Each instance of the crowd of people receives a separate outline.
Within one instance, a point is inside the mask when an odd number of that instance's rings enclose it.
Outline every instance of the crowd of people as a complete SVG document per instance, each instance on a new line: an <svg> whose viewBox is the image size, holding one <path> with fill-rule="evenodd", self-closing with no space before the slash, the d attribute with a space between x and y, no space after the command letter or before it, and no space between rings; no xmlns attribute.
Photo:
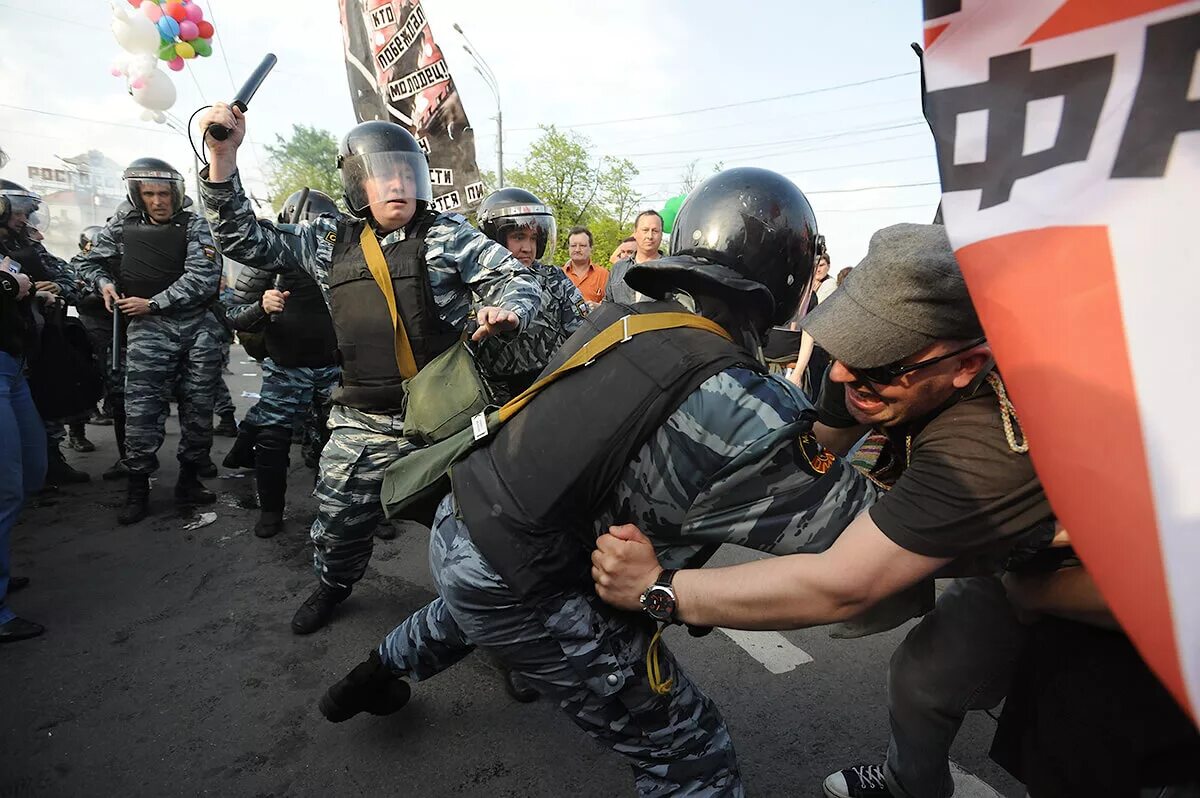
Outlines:
<svg viewBox="0 0 1200 798"><path fill-rule="evenodd" d="M79 255L64 263L38 243L38 196L8 181L0 187L0 469L0 643L37 637L44 629L7 609L7 596L27 583L10 572L10 535L26 495L88 477L67 465L60 446L87 451L86 422L113 424L120 456L103 478L127 482L120 525L144 520L172 400L179 406L177 504L211 504L213 430L237 437L222 465L254 470L259 501L258 538L285 532L285 494L294 443L314 468L318 512L310 527L315 585L290 618L297 636L327 627L365 574L384 515L426 522L437 598L402 621L318 699L329 721L401 711L413 688L482 648L502 664L507 691L520 702L548 696L586 733L629 759L641 795L743 795L732 729L660 638L664 625L786 630L841 622L849 635L874 634L919 619L890 658L887 755L831 773L822 786L830 798L935 798L955 792L948 752L967 712L1005 704L991 754L1037 797L1138 794L1140 789L1193 787L1200 737L1123 636L1057 523L943 227L900 223L875 232L864 261L829 280L832 260L807 197L790 179L760 168L724 169L701 184L680 209L665 253L662 215L646 209L604 266L594 262L591 230L571 228L565 262L554 264L555 212L532 192L506 187L483 199L476 228L461 214L435 211L425 154L407 129L386 121L361 122L344 136L337 156L344 197L298 190L272 221L257 218L237 172L247 115L218 103L200 121L228 129L227 139L205 138L210 158L194 207L175 168L155 158L139 158L124 172L129 200L101 227L83 231ZM263 367L260 399L238 426L223 375L234 334ZM486 397L434 429L419 426L431 402L452 405L465 381ZM722 543L779 555L725 568L702 568ZM416 473L433 475L422 502L387 488ZM222 259L243 265L222 301ZM434 393L417 387L433 371L446 376ZM78 334L63 305L78 306Z"/></svg>

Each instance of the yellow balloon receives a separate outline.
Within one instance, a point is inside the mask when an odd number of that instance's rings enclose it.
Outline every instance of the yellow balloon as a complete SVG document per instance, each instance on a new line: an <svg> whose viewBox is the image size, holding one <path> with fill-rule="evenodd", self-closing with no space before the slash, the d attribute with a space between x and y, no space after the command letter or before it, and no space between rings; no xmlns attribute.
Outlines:
<svg viewBox="0 0 1200 798"><path fill-rule="evenodd" d="M185 59L195 58L196 54L194 47L188 42L180 42L175 45L175 50L177 55Z"/></svg>

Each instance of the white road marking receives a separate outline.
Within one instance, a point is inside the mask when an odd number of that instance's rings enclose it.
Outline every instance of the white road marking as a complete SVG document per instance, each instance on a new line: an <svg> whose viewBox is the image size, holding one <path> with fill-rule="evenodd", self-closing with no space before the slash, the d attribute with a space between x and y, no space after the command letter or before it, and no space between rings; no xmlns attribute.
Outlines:
<svg viewBox="0 0 1200 798"><path fill-rule="evenodd" d="M720 631L762 664L772 674L782 674L793 670L798 666L815 661L808 653L794 645L779 633L770 631L760 632L733 630L721 628Z"/></svg>

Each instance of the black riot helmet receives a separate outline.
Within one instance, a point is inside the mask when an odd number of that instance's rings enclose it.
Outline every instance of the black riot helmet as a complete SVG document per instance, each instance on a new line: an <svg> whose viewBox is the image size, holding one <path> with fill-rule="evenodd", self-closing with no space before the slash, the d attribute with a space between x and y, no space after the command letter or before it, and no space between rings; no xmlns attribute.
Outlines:
<svg viewBox="0 0 1200 798"><path fill-rule="evenodd" d="M477 212L480 228L487 237L507 248L507 238L509 233L519 228L528 227L536 233L537 239L535 258L539 260L552 256L557 240L557 229L556 220L550 208L539 198L531 192L517 188L505 188L493 192L482 201Z"/></svg>
<svg viewBox="0 0 1200 798"><path fill-rule="evenodd" d="M79 237L79 245L80 251L86 252L94 245L101 230L101 226L95 225L91 225L82 230Z"/></svg>
<svg viewBox="0 0 1200 798"><path fill-rule="evenodd" d="M349 131L341 142L337 163L341 176L346 206L351 213L360 218L367 218L371 202L408 201L417 203L414 218L433 200L427 160L416 139L404 127L391 122L375 120L360 123Z"/></svg>
<svg viewBox="0 0 1200 798"><path fill-rule="evenodd" d="M816 216L802 191L784 176L762 168L744 167L725 170L704 180L687 196L673 224L669 256L633 265L627 273L627 283L636 290L659 299L671 289L713 291L751 303L768 325L786 323L809 295L815 263L817 231Z"/></svg>
<svg viewBox="0 0 1200 798"><path fill-rule="evenodd" d="M42 204L42 198L36 193L12 181L0 178L0 226L7 225L14 213L25 215L25 225L44 231L47 219L39 210Z"/></svg>
<svg viewBox="0 0 1200 798"><path fill-rule="evenodd" d="M339 215L339 211L334 200L326 194L316 190L302 189L290 195L285 201L277 219L280 224L291 224L303 221L311 221L322 215Z"/></svg>
<svg viewBox="0 0 1200 798"><path fill-rule="evenodd" d="M152 184L167 184L171 192L172 200L172 215L179 213L184 208L184 179L181 173L163 159L149 157L135 159L125 170L123 175L126 185L128 199L135 209L144 213L147 209L141 196L142 187Z"/></svg>

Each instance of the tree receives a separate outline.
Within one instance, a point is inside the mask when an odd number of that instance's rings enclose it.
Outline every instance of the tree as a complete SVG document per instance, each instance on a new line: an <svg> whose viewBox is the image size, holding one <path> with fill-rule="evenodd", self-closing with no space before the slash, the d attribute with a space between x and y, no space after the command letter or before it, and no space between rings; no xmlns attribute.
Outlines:
<svg viewBox="0 0 1200 798"><path fill-rule="evenodd" d="M276 143L265 147L268 153L266 169L271 202L278 207L291 194L305 187L323 192L336 199L342 196L342 185L336 168L337 150L337 141L329 131L304 125L293 125L291 136L287 140L276 134Z"/></svg>
<svg viewBox="0 0 1200 798"><path fill-rule="evenodd" d="M559 241L554 261L564 261L567 235L571 227L581 225L589 227L593 234L593 256L598 265L606 265L609 254L628 233L628 226L642 198L631 184L638 171L630 160L607 157L594 158L592 142L585 136L573 131L563 132L552 126L542 126L542 135L531 145L528 157L506 173L506 184L528 190L540 197L554 212L559 229Z"/></svg>

